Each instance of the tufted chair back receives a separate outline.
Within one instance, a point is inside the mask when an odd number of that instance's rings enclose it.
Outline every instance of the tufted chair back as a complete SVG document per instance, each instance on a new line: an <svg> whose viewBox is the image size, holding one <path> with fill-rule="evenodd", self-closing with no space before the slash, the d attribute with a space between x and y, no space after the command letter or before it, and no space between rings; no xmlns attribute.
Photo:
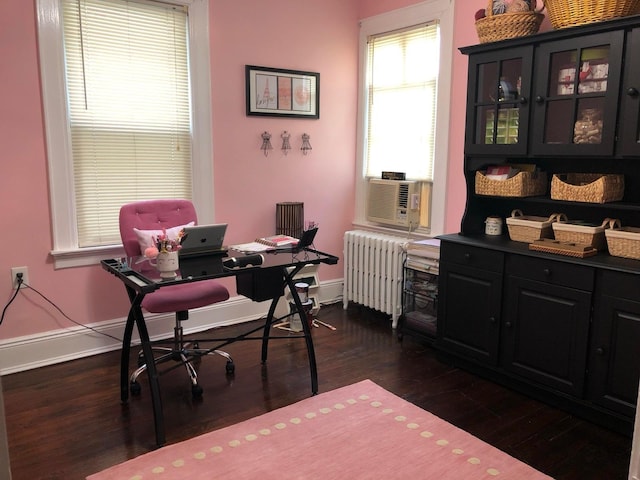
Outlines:
<svg viewBox="0 0 640 480"><path fill-rule="evenodd" d="M119 216L120 234L127 257L135 257L142 254L137 237L133 229L146 230L158 230L186 224L192 221L197 223L197 215L193 204L190 200L176 199L160 199L143 201L127 204L121 207Z"/></svg>

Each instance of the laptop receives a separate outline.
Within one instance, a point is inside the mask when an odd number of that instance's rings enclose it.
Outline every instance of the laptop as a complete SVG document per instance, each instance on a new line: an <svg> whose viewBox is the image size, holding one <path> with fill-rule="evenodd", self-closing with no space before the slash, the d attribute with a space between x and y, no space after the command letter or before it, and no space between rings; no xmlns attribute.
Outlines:
<svg viewBox="0 0 640 480"><path fill-rule="evenodd" d="M223 245L225 235L228 223L222 224L200 225L185 227L185 236L182 242L180 252L180 257L185 257L201 255L224 254L228 251Z"/></svg>
<svg viewBox="0 0 640 480"><path fill-rule="evenodd" d="M313 242L318 230L318 227L315 227L304 231L297 245L296 244L297 248L303 248L307 247L312 246Z"/></svg>

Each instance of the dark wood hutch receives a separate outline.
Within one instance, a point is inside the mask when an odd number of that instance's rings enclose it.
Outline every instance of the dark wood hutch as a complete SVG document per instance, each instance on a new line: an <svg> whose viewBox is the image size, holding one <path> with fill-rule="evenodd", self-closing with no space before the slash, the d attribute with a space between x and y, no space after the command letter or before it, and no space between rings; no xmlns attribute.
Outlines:
<svg viewBox="0 0 640 480"><path fill-rule="evenodd" d="M460 48L469 62L464 168L467 188L466 206L459 233L441 236L438 321L436 346L446 359L540 399L620 431L631 433L640 376L640 260L615 257L603 251L587 259L532 251L526 243L511 241L505 224L500 236L484 235L487 216L509 217L515 208L527 215L547 217L559 211L571 219L600 224L604 218L618 218L624 226L640 226L640 15L514 39ZM624 199L602 204L551 200L550 194L520 198L480 195L475 192L475 172L501 164L532 164L547 173L549 182L554 173L608 173L625 175ZM595 139L578 139L577 124L588 114L597 124Z"/></svg>

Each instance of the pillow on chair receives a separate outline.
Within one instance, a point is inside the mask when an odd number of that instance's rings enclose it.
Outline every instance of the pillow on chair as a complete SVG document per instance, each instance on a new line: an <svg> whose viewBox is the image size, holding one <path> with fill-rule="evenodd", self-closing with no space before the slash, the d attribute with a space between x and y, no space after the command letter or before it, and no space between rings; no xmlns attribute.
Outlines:
<svg viewBox="0 0 640 480"><path fill-rule="evenodd" d="M134 231L137 237L140 248L140 252L144 253L147 248L153 246L154 244L153 238L163 234L163 230L141 230L134 227ZM186 227L190 227L196 225L193 221L186 224L165 229L167 237L171 240L175 240L182 229Z"/></svg>

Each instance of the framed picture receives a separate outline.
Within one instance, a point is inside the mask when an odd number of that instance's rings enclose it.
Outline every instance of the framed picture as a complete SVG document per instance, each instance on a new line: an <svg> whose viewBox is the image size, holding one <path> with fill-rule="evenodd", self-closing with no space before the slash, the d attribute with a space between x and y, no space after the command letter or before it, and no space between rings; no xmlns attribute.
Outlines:
<svg viewBox="0 0 640 480"><path fill-rule="evenodd" d="M315 119L319 119L319 73L245 65L246 85L246 114L260 116L280 116Z"/></svg>

